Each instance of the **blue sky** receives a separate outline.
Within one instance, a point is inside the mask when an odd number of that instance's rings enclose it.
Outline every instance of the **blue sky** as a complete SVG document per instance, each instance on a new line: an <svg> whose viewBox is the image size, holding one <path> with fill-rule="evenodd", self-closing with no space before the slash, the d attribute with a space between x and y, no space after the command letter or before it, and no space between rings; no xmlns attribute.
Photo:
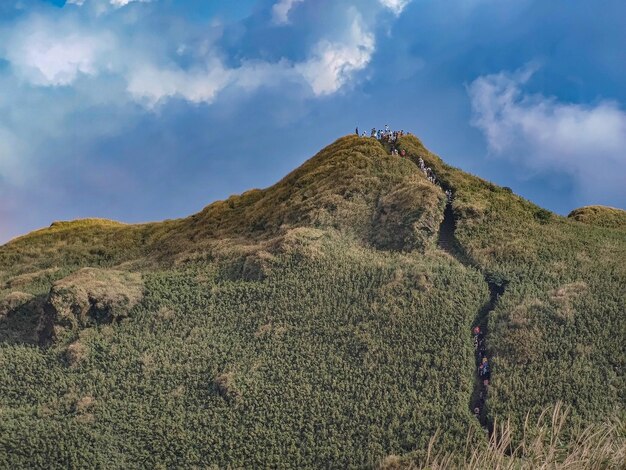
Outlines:
<svg viewBox="0 0 626 470"><path fill-rule="evenodd" d="M0 242L58 220L97 216L134 223L186 216L217 199L273 183L341 135L386 124L413 132L449 163L500 184L561 215L581 205L602 204L626 208L626 37L624 0L581 1L531 0L212 0L6 0L0 3Z"/></svg>

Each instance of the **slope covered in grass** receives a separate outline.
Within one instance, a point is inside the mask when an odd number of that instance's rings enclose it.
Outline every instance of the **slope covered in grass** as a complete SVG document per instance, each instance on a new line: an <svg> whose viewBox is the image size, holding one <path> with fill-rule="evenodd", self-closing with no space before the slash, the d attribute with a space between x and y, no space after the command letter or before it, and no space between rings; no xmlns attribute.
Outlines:
<svg viewBox="0 0 626 470"><path fill-rule="evenodd" d="M566 434L582 423L624 416L625 250L623 232L556 216L500 187L446 165L411 135L399 142L409 158L394 157L377 140L348 136L336 141L272 187L217 201L191 217L161 223L126 225L98 219L57 224L0 246L0 467L133 467L372 467L389 455L406 455L418 463L432 435L439 429L438 452L464 455L468 430L474 430L469 445L480 450L488 441L468 408L474 385L474 354L469 329L490 297L486 280L507 288L489 315L488 347L494 369L486 409L491 420L511 416L514 429L528 413L536 413L560 400L572 408ZM442 189L453 190L455 257L435 245L447 202ZM416 164L421 157L434 171L442 186L430 184ZM64 335L45 335L46 327L64 327ZM93 288L86 285L85 276L99 280ZM132 279L132 293L118 280ZM49 347L37 346L42 337Z"/></svg>
<svg viewBox="0 0 626 470"><path fill-rule="evenodd" d="M456 237L469 258L491 279L507 285L506 292L489 318L488 349L492 357L493 378L488 406L491 417L517 415L519 424L526 411L534 410L536 414L560 400L573 407L571 421L581 423L614 413L623 414L625 405L626 335L626 240L623 231L584 225L551 213L495 185L452 168L425 149L417 139L410 137L402 143L413 159L421 157L433 168L445 185L455 192L453 207L456 220Z"/></svg>

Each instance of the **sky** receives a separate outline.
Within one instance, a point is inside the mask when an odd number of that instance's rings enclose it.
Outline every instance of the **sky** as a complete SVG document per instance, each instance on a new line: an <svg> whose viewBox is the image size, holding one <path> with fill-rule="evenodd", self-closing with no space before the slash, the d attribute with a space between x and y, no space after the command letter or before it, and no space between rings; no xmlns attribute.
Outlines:
<svg viewBox="0 0 626 470"><path fill-rule="evenodd" d="M214 201L253 188L268 187L343 134L385 126L412 132L448 163L513 190L545 208L564 215L578 206L597 204L626 208L626 27L626 1L615 0L287 0L1 0L0 5L0 243L57 221L97 216L131 223L189 216Z"/></svg>

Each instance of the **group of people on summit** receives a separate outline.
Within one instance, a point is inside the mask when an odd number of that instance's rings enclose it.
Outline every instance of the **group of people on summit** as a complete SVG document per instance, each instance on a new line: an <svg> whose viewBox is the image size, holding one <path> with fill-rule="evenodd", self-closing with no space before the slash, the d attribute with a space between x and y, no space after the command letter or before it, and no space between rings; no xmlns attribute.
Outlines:
<svg viewBox="0 0 626 470"><path fill-rule="evenodd" d="M404 130L396 131L390 129L389 125L386 124L383 129L372 128L370 134L370 138L375 138L381 142L391 144L391 155L395 155L405 157L406 153L405 149L398 150L395 145L399 138L404 136L405 134ZM424 160L420 157L418 161L420 168L430 183L437 185L440 185L432 168L426 166ZM453 195L451 189L446 189L445 192L449 204L452 200ZM367 137L365 130L360 135L358 125L355 130L356 135L362 137Z"/></svg>
<svg viewBox="0 0 626 470"><path fill-rule="evenodd" d="M390 129L389 125L386 124L383 129L372 128L370 132L370 137L375 138L380 141L385 142L393 143L397 141L401 137L405 135L403 130L398 131L394 131ZM357 126L355 131L357 136L366 137L368 136L364 130L360 135L359 133L359 129Z"/></svg>

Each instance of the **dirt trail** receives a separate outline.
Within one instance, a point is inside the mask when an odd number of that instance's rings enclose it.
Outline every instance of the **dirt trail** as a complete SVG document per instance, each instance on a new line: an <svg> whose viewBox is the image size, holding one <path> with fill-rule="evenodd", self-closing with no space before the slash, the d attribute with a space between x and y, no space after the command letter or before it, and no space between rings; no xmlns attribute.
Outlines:
<svg viewBox="0 0 626 470"><path fill-rule="evenodd" d="M440 226L438 242L439 247L448 253L461 263L465 265L482 271L475 261L467 254L455 236L456 223L451 202L448 202L445 209L444 218ZM486 412L485 406L488 395L488 388L478 374L478 366L481 360L478 349L476 353L476 361L474 387L469 402L470 411L474 412L475 408L479 408L480 411L477 416L481 426L491 434L493 425ZM490 294L489 298L476 314L472 327L480 327L483 339L488 339L488 315L496 306L499 296L504 293L506 283L497 284L491 280L489 276L485 274L485 281L488 285ZM490 357L488 350L486 357Z"/></svg>

